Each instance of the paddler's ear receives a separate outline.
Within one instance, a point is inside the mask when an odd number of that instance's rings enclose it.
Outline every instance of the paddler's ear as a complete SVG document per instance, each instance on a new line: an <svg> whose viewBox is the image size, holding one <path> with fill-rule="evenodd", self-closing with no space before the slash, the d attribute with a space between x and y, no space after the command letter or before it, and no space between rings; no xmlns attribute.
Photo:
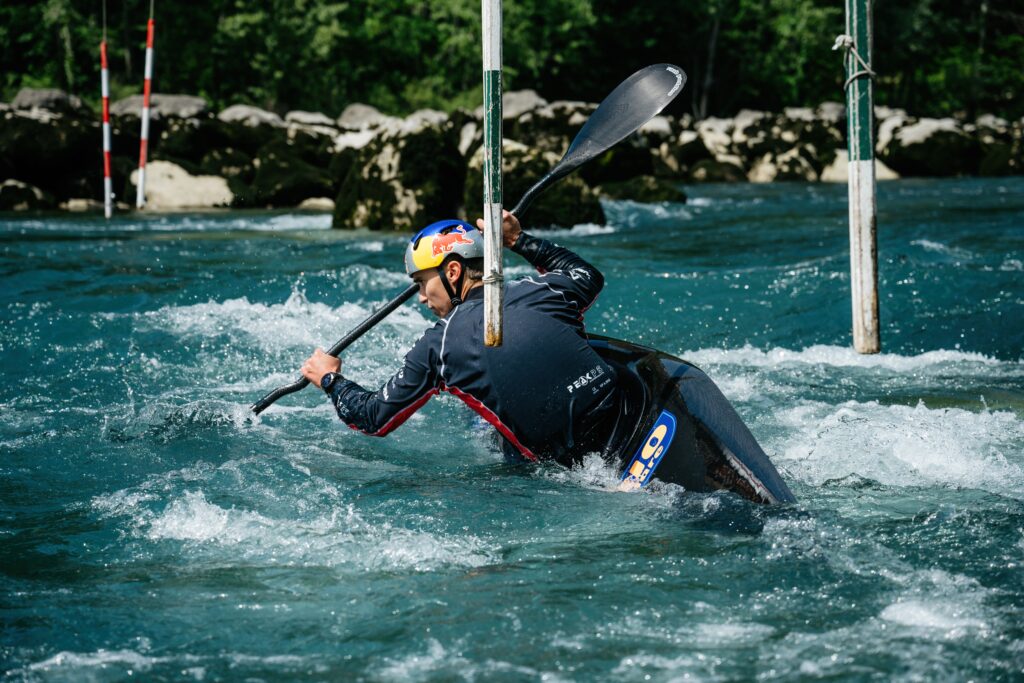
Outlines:
<svg viewBox="0 0 1024 683"><path fill-rule="evenodd" d="M458 259L452 258L448 262L444 267L444 273L448 281L453 284L458 282L463 270L463 265Z"/></svg>

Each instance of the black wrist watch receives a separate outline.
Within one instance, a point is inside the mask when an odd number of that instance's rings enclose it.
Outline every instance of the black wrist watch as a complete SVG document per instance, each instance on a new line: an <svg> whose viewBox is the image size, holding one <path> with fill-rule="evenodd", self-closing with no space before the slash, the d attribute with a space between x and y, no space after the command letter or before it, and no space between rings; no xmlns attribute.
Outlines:
<svg viewBox="0 0 1024 683"><path fill-rule="evenodd" d="M339 373L330 372L325 374L321 377L320 384L321 387L325 392L329 394L334 384L341 376Z"/></svg>

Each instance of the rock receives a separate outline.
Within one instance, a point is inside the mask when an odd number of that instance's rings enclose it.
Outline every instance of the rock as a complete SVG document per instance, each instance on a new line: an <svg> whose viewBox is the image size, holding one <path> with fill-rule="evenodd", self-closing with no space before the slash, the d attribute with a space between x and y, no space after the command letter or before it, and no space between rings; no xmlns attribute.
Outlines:
<svg viewBox="0 0 1024 683"><path fill-rule="evenodd" d="M662 143L655 152L655 174L660 177L679 178L685 178L693 165L702 160L713 158L697 131L683 129L674 140Z"/></svg>
<svg viewBox="0 0 1024 683"><path fill-rule="evenodd" d="M567 150L569 145L595 108L594 104L572 101L556 101L525 113L506 126L505 136L534 148L555 153L560 156Z"/></svg>
<svg viewBox="0 0 1024 683"><path fill-rule="evenodd" d="M266 126L277 127L284 127L284 122L278 114L248 105L237 104L230 106L219 113L217 118L226 123L238 123L250 127Z"/></svg>
<svg viewBox="0 0 1024 683"><path fill-rule="evenodd" d="M729 161L722 161L718 159L706 159L696 163L690 172L690 180L694 182L737 182L744 181L748 178L742 167L736 163Z"/></svg>
<svg viewBox="0 0 1024 683"><path fill-rule="evenodd" d="M984 115L977 118L974 125L970 127L980 147L980 157L978 171L979 175L986 176L1003 176L1018 173L1018 165L1014 157L1014 140L1013 129L1007 120L991 115Z"/></svg>
<svg viewBox="0 0 1024 683"><path fill-rule="evenodd" d="M251 160L263 146L275 140L285 140L293 131L268 125L252 126L240 121L227 122L211 117L205 118L179 119L174 118L159 122L150 131L151 158L162 158L177 162L200 163L203 158L214 150L228 150L246 154ZM115 126L120 125L130 131L133 138L132 148L138 149L138 131L135 123L124 126L130 119L115 119Z"/></svg>
<svg viewBox="0 0 1024 683"><path fill-rule="evenodd" d="M815 120L815 113L811 108L805 107L784 107L783 114L785 118L798 121L811 122Z"/></svg>
<svg viewBox="0 0 1024 683"><path fill-rule="evenodd" d="M534 227L569 226L585 223L605 223L604 213L597 195L580 176L573 174L553 185L532 204L524 219L524 224ZM503 143L503 193L509 207L513 206L533 184L553 168L561 155L540 150L506 139ZM479 214L483 193L482 163L484 154L480 148L470 160L464 196L464 206L471 215Z"/></svg>
<svg viewBox="0 0 1024 683"><path fill-rule="evenodd" d="M93 199L85 198L72 198L60 204L59 208L73 213L88 212L96 212L105 210L102 202Z"/></svg>
<svg viewBox="0 0 1024 683"><path fill-rule="evenodd" d="M9 179L0 184L0 211L10 211L33 210L53 208L55 202L50 195L39 188L15 179Z"/></svg>
<svg viewBox="0 0 1024 683"><path fill-rule="evenodd" d="M448 216L454 216L461 199L466 167L457 147L457 134L450 120L428 113L404 120L397 126L391 125L359 151L337 195L333 223L335 228L361 228L399 230L411 230Z"/></svg>
<svg viewBox="0 0 1024 683"><path fill-rule="evenodd" d="M829 162L834 158L836 150L844 147L844 131L840 122L818 116L812 110L805 108L787 108L784 115L775 117L770 134L777 144L772 150L777 160L794 148L800 148L799 157L810 164L815 179ZM783 180L811 175L788 162L782 162L788 169L783 169Z"/></svg>
<svg viewBox="0 0 1024 683"><path fill-rule="evenodd" d="M819 181L824 182L844 183L848 181L848 152L845 150L838 150L832 162L826 165L819 177Z"/></svg>
<svg viewBox="0 0 1024 683"><path fill-rule="evenodd" d="M0 178L13 178L38 188L60 200L77 196L102 196L102 137L99 122L78 117L49 114L42 110L12 110L0 114Z"/></svg>
<svg viewBox="0 0 1024 683"><path fill-rule="evenodd" d="M203 173L223 177L229 180L238 179L246 183L250 183L255 175L255 169L250 155L231 148L222 148L218 149L212 149L202 156L199 165Z"/></svg>
<svg viewBox="0 0 1024 683"><path fill-rule="evenodd" d="M57 113L65 113L69 114L79 112L83 107L81 99L58 89L46 89L22 88L17 94L11 104L13 109L22 110L44 110Z"/></svg>
<svg viewBox="0 0 1024 683"><path fill-rule="evenodd" d="M503 119L516 119L523 114L527 112L544 106L548 104L547 100L539 96L537 92L531 89L512 91L503 93L502 100L502 115ZM480 117L482 119L482 108Z"/></svg>
<svg viewBox="0 0 1024 683"><path fill-rule="evenodd" d="M359 151L355 149L349 148L334 153L329 162L327 168L327 172L335 188L340 188L359 157Z"/></svg>
<svg viewBox="0 0 1024 683"><path fill-rule="evenodd" d="M848 182L849 177L848 170L848 153L844 148L836 151L833 161L826 166L821 173L819 179L822 182L840 182L844 183ZM875 176L877 181L882 181L898 179L900 176L878 159L875 159Z"/></svg>
<svg viewBox="0 0 1024 683"><path fill-rule="evenodd" d="M875 106L873 112L875 122L880 122L893 117L898 117L907 118L907 113L904 109L892 108L882 105Z"/></svg>
<svg viewBox="0 0 1024 683"><path fill-rule="evenodd" d="M778 155L769 153L756 160L748 173L748 181L759 183L791 180L806 181L814 181L818 180L818 174L810 160L816 154L812 145L799 145Z"/></svg>
<svg viewBox="0 0 1024 683"><path fill-rule="evenodd" d="M627 181L605 184L595 189L602 198L617 200L630 200L643 203L658 203L663 202L686 203L687 195L674 183L648 175L634 178Z"/></svg>
<svg viewBox="0 0 1024 683"><path fill-rule="evenodd" d="M182 161L197 165L213 149L229 147L231 143L224 124L214 119L180 118L168 118L163 125L151 131L150 155L151 159L162 159L178 163Z"/></svg>
<svg viewBox="0 0 1024 683"><path fill-rule="evenodd" d="M796 144L798 139L795 133L785 124L790 120L783 115L777 115L766 112L750 110L741 110L734 119L734 124L731 138L732 148L740 159L741 165L752 168L755 163L763 162L765 155L776 157L786 152ZM723 153L717 153L716 158L725 161ZM807 119L811 120L810 111L806 110Z"/></svg>
<svg viewBox="0 0 1024 683"><path fill-rule="evenodd" d="M165 118L177 118L184 119L196 117L206 114L208 107L208 103L204 98L196 96L176 94L162 94L152 93L150 101L150 120L159 120ZM132 116L137 118L141 116L143 101L143 95L133 95L110 104L110 112L112 116Z"/></svg>
<svg viewBox="0 0 1024 683"><path fill-rule="evenodd" d="M352 149L356 150L361 149L376 137L377 131L370 129L361 131L341 133L334 138L334 143L333 148L337 152L347 149Z"/></svg>
<svg viewBox="0 0 1024 683"><path fill-rule="evenodd" d="M474 121L469 121L460 128L458 147L459 151L462 156L466 157L482 144L482 126Z"/></svg>
<svg viewBox="0 0 1024 683"><path fill-rule="evenodd" d="M943 177L974 173L978 171L981 150L978 142L968 136L954 119L922 119L913 123L897 115L886 119L880 127L877 149L879 158L901 175Z"/></svg>
<svg viewBox="0 0 1024 683"><path fill-rule="evenodd" d="M828 124L835 126L843 125L846 115L845 105L838 102L822 102L815 111L815 117Z"/></svg>
<svg viewBox="0 0 1024 683"><path fill-rule="evenodd" d="M325 126L334 129L337 123L334 120L322 113L297 110L288 112L284 117L285 123L294 123L303 126Z"/></svg>
<svg viewBox="0 0 1024 683"><path fill-rule="evenodd" d="M713 157L732 153L732 135L734 124L733 120L710 117L696 123L696 131L704 147Z"/></svg>
<svg viewBox="0 0 1024 683"><path fill-rule="evenodd" d="M297 208L304 211L329 212L333 212L335 208L335 202L331 199L327 197L314 197L303 200Z"/></svg>
<svg viewBox="0 0 1024 683"><path fill-rule="evenodd" d="M338 118L336 122L339 128L357 131L380 127L396 121L397 119L383 114L372 106L359 103L355 103L347 106Z"/></svg>
<svg viewBox="0 0 1024 683"><path fill-rule="evenodd" d="M147 164L146 171L146 208L154 210L170 210L227 207L233 203L234 198L226 179L214 176L194 176L178 165L165 161L154 161ZM138 169L131 173L130 181L133 186L138 183Z"/></svg>
<svg viewBox="0 0 1024 683"><path fill-rule="evenodd" d="M297 140L286 140L278 139L262 147L253 163L256 170L251 186L253 193L253 200L257 205L276 206L294 206L311 197L321 197L335 194L337 189L326 169L329 157L319 157L315 142L309 139Z"/></svg>
<svg viewBox="0 0 1024 683"><path fill-rule="evenodd" d="M430 109L422 109L414 112L401 121L401 122L396 128L392 123L389 129L403 131L410 134L414 134L431 127L443 127L448 121L448 116L444 112Z"/></svg>
<svg viewBox="0 0 1024 683"><path fill-rule="evenodd" d="M502 120L515 120L525 113L545 106L549 103L532 89L504 92L502 98ZM473 115L476 120L483 121L484 109L482 105L474 110Z"/></svg>
<svg viewBox="0 0 1024 683"><path fill-rule="evenodd" d="M626 181L637 176L653 175L655 170L654 156L651 149L634 135L613 147L603 154L584 165L577 173L589 184L593 186Z"/></svg>
<svg viewBox="0 0 1024 683"><path fill-rule="evenodd" d="M1009 137L1011 134L1011 127L1009 122L1005 119L990 114L986 114L978 117L975 122L975 126L978 131L983 134L990 135L994 138L999 138L1004 136Z"/></svg>

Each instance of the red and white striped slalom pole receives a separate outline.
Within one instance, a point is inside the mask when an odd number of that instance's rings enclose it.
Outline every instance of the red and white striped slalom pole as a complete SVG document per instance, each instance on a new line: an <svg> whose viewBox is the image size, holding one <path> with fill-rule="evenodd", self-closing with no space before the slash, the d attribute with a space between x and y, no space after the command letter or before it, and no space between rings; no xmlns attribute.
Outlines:
<svg viewBox="0 0 1024 683"><path fill-rule="evenodd" d="M136 207L140 209L145 206L145 169L147 157L147 151L150 115L150 101L153 60L154 22L151 9L151 16L148 21L147 28L147 40L145 64L143 104L141 120L141 128L140 151L137 188Z"/></svg>
<svg viewBox="0 0 1024 683"><path fill-rule="evenodd" d="M100 43L101 61L101 80L102 114L103 154L104 184L104 207L105 217L109 219L112 215L112 201L111 158L111 133L109 115L109 85L107 44L105 40Z"/></svg>

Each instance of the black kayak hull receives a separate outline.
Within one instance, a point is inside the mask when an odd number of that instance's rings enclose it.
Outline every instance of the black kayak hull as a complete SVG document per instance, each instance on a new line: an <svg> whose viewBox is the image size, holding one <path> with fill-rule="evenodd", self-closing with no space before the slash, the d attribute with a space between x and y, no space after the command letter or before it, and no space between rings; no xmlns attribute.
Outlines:
<svg viewBox="0 0 1024 683"><path fill-rule="evenodd" d="M639 488L654 479L680 485L690 491L730 490L754 502L767 504L795 502L795 497L733 407L707 375L691 363L651 348L597 335L589 335L590 346L615 369L625 397L608 451L619 457L624 488Z"/></svg>

